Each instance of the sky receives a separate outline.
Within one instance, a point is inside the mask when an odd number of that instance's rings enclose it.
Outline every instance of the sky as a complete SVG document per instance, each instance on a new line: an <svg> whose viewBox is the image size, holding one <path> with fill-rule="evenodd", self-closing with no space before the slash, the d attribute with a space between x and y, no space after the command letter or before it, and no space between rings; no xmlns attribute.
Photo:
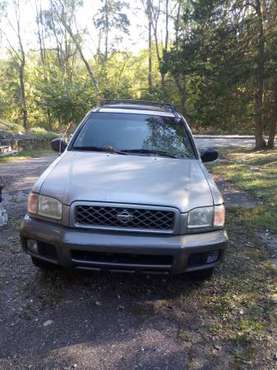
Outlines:
<svg viewBox="0 0 277 370"><path fill-rule="evenodd" d="M129 0L130 8L127 12L130 22L129 35L124 35L121 44L115 46L121 50L126 50L134 52L147 47L147 31L146 27L147 23L146 17L140 4L140 0ZM80 9L76 15L78 26L80 29L85 26L88 32L86 37L84 46L85 54L90 55L96 52L97 44L97 40L95 36L96 33L93 22L93 18L100 6L100 0L83 0L84 4ZM36 34L35 14L36 14L33 0L19 0L20 2L23 37L24 46L26 50L34 49L38 49ZM8 0L8 17L2 20L6 34L11 44L16 45L16 37L15 33L12 29L11 24L15 24L13 8L11 7L12 0ZM2 40L0 52L4 54L4 49L7 44L4 36ZM42 6L47 7L48 0L42 0Z"/></svg>

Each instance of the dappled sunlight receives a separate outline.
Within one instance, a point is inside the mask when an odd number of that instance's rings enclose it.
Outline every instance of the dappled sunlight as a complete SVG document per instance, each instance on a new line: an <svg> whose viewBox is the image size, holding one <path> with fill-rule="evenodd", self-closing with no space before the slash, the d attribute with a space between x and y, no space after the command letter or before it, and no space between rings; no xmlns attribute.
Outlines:
<svg viewBox="0 0 277 370"><path fill-rule="evenodd" d="M276 214L277 210L277 149L270 151L246 151L228 150L225 154L226 158L232 161L225 163L218 163L212 166L212 171L216 174L224 174L224 179L233 182L238 188L251 193L258 201L257 207L252 209L241 209L240 218L244 221L249 223L254 227L268 229L273 232L277 232Z"/></svg>
<svg viewBox="0 0 277 370"><path fill-rule="evenodd" d="M273 149L275 150L261 151L246 151L240 150L238 151L234 150L229 152L230 158L234 160L238 160L243 162L247 162L249 164L260 164L260 165L264 164L271 165L272 161L276 162L277 149Z"/></svg>

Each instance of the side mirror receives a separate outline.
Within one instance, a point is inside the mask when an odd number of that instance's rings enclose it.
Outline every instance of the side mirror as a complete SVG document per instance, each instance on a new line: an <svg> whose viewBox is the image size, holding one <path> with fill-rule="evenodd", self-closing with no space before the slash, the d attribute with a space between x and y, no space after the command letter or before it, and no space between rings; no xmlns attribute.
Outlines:
<svg viewBox="0 0 277 370"><path fill-rule="evenodd" d="M218 152L216 150L212 149L205 149L200 152L201 154L201 158L202 162L208 162L215 161L218 157Z"/></svg>
<svg viewBox="0 0 277 370"><path fill-rule="evenodd" d="M63 151L65 150L67 146L66 142L62 139L61 138L57 138L51 141L51 148L55 151L59 153L65 152Z"/></svg>

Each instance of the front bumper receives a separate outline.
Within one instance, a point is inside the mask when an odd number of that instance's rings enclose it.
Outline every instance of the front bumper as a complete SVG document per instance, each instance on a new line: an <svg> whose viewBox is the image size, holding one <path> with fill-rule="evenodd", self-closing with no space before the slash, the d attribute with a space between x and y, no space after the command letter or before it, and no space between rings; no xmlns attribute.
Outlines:
<svg viewBox="0 0 277 370"><path fill-rule="evenodd" d="M184 235L158 235L111 232L72 228L32 218L26 215L22 223L20 232L23 249L29 254L40 259L70 268L96 270L110 270L134 272L139 271L149 273L180 273L210 268L214 267L221 259L228 240L226 232L222 230L196 234ZM28 249L27 240L36 240L39 246L37 253ZM218 258L214 261L207 263L207 255L216 255L218 251Z"/></svg>

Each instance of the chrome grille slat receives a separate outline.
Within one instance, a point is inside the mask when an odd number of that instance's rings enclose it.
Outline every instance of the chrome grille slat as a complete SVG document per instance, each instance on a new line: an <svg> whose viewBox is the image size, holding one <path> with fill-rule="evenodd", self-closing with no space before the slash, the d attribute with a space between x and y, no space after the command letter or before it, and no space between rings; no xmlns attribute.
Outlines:
<svg viewBox="0 0 277 370"><path fill-rule="evenodd" d="M76 226L82 227L105 228L114 229L146 231L157 231L169 233L173 233L175 226L175 220L176 212L172 210L162 209L156 209L139 206L137 207L109 205L81 204L77 204L74 208L74 221Z"/></svg>

